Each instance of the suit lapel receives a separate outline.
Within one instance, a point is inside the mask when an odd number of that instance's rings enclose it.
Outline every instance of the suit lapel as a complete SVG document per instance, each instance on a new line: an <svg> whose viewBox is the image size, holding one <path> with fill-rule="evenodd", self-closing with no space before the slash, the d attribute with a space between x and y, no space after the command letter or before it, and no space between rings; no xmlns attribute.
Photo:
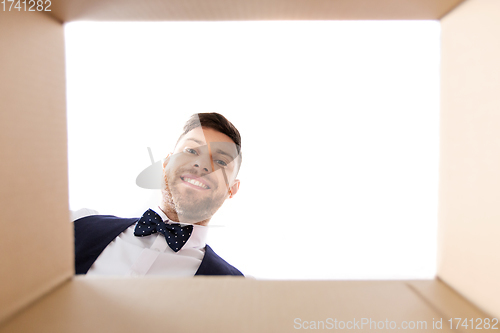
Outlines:
<svg viewBox="0 0 500 333"><path fill-rule="evenodd" d="M229 264L216 254L209 245L206 245L205 250L205 254L200 266L195 274L195 275L243 275L241 272Z"/></svg>
<svg viewBox="0 0 500 333"><path fill-rule="evenodd" d="M75 274L86 274L97 258L102 252L117 236L131 225L137 222L138 218L134 218L124 219L113 216L101 215L95 215L79 219L74 222L75 250Z"/></svg>

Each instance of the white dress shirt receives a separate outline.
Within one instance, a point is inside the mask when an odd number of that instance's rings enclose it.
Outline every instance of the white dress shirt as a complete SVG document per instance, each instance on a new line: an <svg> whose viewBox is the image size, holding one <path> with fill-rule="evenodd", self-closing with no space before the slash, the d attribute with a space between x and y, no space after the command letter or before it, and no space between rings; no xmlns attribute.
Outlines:
<svg viewBox="0 0 500 333"><path fill-rule="evenodd" d="M87 275L108 275L133 276L158 275L172 277L192 277L198 269L204 256L205 251L206 239L208 227L197 225L193 225L193 230L191 236L182 248L178 252L174 252L168 245L162 233L156 233L149 236L141 237L134 236L135 223L115 238L104 250L99 256L87 273ZM162 219L166 223L177 223L175 222L170 222L165 214L159 209L153 209Z"/></svg>

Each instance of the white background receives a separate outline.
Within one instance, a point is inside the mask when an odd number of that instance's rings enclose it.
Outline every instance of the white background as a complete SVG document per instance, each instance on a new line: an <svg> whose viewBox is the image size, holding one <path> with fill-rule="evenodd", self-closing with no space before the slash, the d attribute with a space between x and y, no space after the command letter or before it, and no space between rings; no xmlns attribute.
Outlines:
<svg viewBox="0 0 500 333"><path fill-rule="evenodd" d="M218 254L245 273L259 278L282 279L386 279L431 278L435 276L437 219L439 96L439 46L440 30L438 21L320 21L316 22L243 22L71 23L65 26L67 58L70 208L74 210L84 207L95 209L101 213L127 217L139 216L158 200L158 191L141 189L135 185L136 176L151 163L146 147L151 147L156 161L173 149L184 123L191 114L199 112L220 112L236 125L242 136L243 163L239 176L241 187L237 195L226 202L212 219L208 242Z"/></svg>

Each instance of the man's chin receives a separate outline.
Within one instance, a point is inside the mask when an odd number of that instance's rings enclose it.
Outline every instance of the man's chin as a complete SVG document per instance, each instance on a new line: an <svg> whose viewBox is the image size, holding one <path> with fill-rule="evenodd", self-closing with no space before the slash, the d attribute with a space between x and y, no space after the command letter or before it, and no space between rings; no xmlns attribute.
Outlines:
<svg viewBox="0 0 500 333"><path fill-rule="evenodd" d="M207 220L213 216L220 206L221 205L214 205L212 200L208 203L201 200L191 200L184 198L181 202L177 201L175 205L179 218L182 218L185 222L195 223Z"/></svg>
<svg viewBox="0 0 500 333"><path fill-rule="evenodd" d="M186 188L183 186L175 186L171 192L175 209L180 219L184 220L184 222L195 223L207 220L209 220L220 207L224 200L219 197L215 198L211 195L212 191L199 191L195 189Z"/></svg>
<svg viewBox="0 0 500 333"><path fill-rule="evenodd" d="M189 209L183 208L177 206L177 211L178 217L180 222L195 223L205 221L210 219L214 215L210 212L197 210L193 212L193 209Z"/></svg>

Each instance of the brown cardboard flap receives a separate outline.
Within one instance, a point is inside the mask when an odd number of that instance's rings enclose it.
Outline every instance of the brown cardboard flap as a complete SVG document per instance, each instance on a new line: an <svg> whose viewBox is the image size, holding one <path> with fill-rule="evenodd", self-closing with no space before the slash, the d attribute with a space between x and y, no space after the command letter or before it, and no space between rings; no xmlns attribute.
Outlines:
<svg viewBox="0 0 500 333"><path fill-rule="evenodd" d="M67 283L8 322L0 332L122 332L292 332L300 328L325 325L324 330L329 330L329 323L340 325L341 320L346 325L359 325L353 331L373 332L375 327L361 326L363 318L370 319L378 325L389 325L392 320L399 328L404 322L408 325L426 322L427 328L418 329L419 332L432 332L433 321L439 321L441 314L404 281L263 281L229 277L200 277L188 279L144 278L129 279L78 277ZM438 291L433 294L432 302L448 296L438 292L445 286L437 281L425 281L426 286L430 285ZM444 325L440 332L454 332ZM460 315L476 315L476 312L467 312ZM393 331L378 327L379 331ZM447 313L454 314L453 309Z"/></svg>
<svg viewBox="0 0 500 333"><path fill-rule="evenodd" d="M0 322L4 319L70 277L73 270L73 243L68 211L66 123L65 102L64 45L62 24L39 12L0 11L0 185L0 209L1 213L0 232Z"/></svg>
<svg viewBox="0 0 500 333"><path fill-rule="evenodd" d="M425 300L444 318L475 318L473 319L482 318L480 319L490 318L483 312L443 282L438 279L431 281L427 281L421 280L408 282L408 286L412 289Z"/></svg>
<svg viewBox="0 0 500 333"><path fill-rule="evenodd" d="M441 132L440 165L439 224L438 258L439 262L438 275L441 279L491 315L500 316L500 177L500 42L500 0L469 0L442 19Z"/></svg>
<svg viewBox="0 0 500 333"><path fill-rule="evenodd" d="M435 282L371 281L258 281L233 278L199 278L183 280L149 279L101 279L79 278L62 283L72 275L73 257L71 226L68 222L67 176L63 30L59 22L77 20L219 20L330 19L438 19L463 0L271 0L244 1L156 0L139 1L125 0L53 1L53 11L45 15L35 12L0 12L0 202L2 214L0 252L0 322L35 300L28 308L3 324L0 332L126 332L147 331L287 332L295 330L296 321L326 325L329 318L347 322L367 317L375 321L427 321L429 331L434 320L442 316L477 317L479 309L466 305L456 307L455 299L464 300ZM500 316L499 217L500 179L499 130L500 52L499 41L500 2L496 0L469 0L442 19L443 39L440 198L440 253L439 276L468 299L493 315Z"/></svg>
<svg viewBox="0 0 500 333"><path fill-rule="evenodd" d="M199 0L147 0L143 1L125 0L67 0L53 2L51 15L64 22L79 20L118 21L171 21L196 20L200 21L223 20L394 20L412 20L416 19L425 20L439 19L464 0L314 0L303 1L299 0L213 0L209 1Z"/></svg>

